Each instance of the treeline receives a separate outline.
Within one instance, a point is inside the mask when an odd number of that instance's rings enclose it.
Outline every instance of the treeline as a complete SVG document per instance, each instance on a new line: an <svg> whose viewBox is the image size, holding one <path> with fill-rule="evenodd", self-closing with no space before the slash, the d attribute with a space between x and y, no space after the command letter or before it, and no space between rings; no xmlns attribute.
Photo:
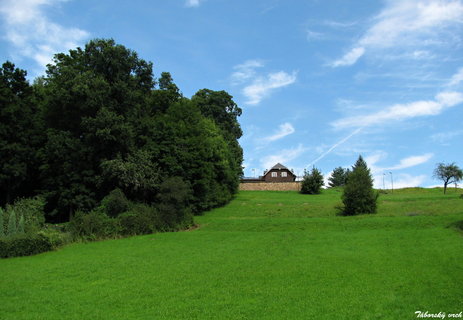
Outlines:
<svg viewBox="0 0 463 320"><path fill-rule="evenodd" d="M237 120L242 111L225 91L200 90L191 98L184 97L168 72L162 73L158 79L154 79L152 63L139 58L137 53L113 42L113 40L92 40L81 48L57 54L47 67L46 76L36 79L32 85L26 80L26 71L17 68L10 62L4 63L0 72L0 205L4 206L20 198L39 195L45 199L46 220L53 222L65 222L77 216L80 220L88 212L97 211L110 217L142 207L147 213L152 208L162 220L155 223L181 223L186 211L196 214L227 203L237 190L242 170L242 150L238 142L242 132Z"/></svg>

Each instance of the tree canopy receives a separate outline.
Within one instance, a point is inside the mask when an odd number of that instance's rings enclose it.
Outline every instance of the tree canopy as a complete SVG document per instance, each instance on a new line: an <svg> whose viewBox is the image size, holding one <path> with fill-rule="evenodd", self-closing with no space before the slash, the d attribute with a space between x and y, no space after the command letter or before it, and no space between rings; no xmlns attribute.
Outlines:
<svg viewBox="0 0 463 320"><path fill-rule="evenodd" d="M342 196L342 201L344 206L341 213L343 215L349 215L368 214L375 213L377 208L377 203L378 193L373 188L373 179L371 175L370 170L361 155L358 159L352 168L352 171L348 174L347 181L344 188Z"/></svg>
<svg viewBox="0 0 463 320"><path fill-rule="evenodd" d="M89 42L84 47L57 54L47 68L46 76L36 80L32 86L25 79L26 72L7 62L0 71L0 115L1 119L0 132L0 183L2 194L0 205L25 195L42 194L46 200L46 209L52 221L66 221L77 211L88 211L98 206L104 198L116 189L131 201L150 204L170 197L164 194L176 186L191 193L191 199L182 203L196 213L224 204L236 193L242 171L242 150L237 140L242 134L238 119L242 111L226 91L200 90L190 99L184 98L169 72L162 72L157 81L153 74L153 64L138 57L137 53L112 40L97 39Z"/></svg>
<svg viewBox="0 0 463 320"><path fill-rule="evenodd" d="M462 180L463 178L463 171L454 163L447 164L443 163L438 163L434 171L434 176L435 178L443 181L444 183L444 194L446 193L447 187L449 184L456 183Z"/></svg>

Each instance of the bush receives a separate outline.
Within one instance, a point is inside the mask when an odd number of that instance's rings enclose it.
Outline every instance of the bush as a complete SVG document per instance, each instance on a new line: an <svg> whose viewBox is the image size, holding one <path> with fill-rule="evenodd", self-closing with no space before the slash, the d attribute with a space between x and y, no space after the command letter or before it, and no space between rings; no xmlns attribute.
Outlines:
<svg viewBox="0 0 463 320"><path fill-rule="evenodd" d="M120 234L120 226L117 219L110 218L104 213L98 210L94 210L89 213L78 211L71 220L68 225L68 229L74 237L78 238L82 238L88 240L95 240L116 237Z"/></svg>
<svg viewBox="0 0 463 320"><path fill-rule="evenodd" d="M23 216L24 222L24 233L35 233L42 229L45 223L45 217L44 212L45 200L41 197L35 197L33 198L24 198L16 200L13 205L7 205L6 210L6 217L10 216L14 213L16 226L19 226L19 221Z"/></svg>
<svg viewBox="0 0 463 320"><path fill-rule="evenodd" d="M324 182L323 176L319 170L314 167L309 174L307 171L304 171L304 176L303 180L301 184L301 193L306 194L319 194L322 186L323 186Z"/></svg>
<svg viewBox="0 0 463 320"><path fill-rule="evenodd" d="M158 210L154 207L143 204L138 204L130 211L122 214L118 217L119 223L121 227L121 235L137 235L148 234L153 233L159 231L167 231L165 225L162 220Z"/></svg>
<svg viewBox="0 0 463 320"><path fill-rule="evenodd" d="M110 192L101 202L101 206L103 210L108 216L112 217L116 217L120 214L129 210L131 206L130 202L122 191L118 188Z"/></svg>
<svg viewBox="0 0 463 320"><path fill-rule="evenodd" d="M163 221L166 227L172 230L189 226L193 224L193 216L190 207L190 202L192 198L192 191L189 185L183 181L180 177L173 177L165 180L160 186L160 191L157 197L158 202L156 206L159 211Z"/></svg>
<svg viewBox="0 0 463 320"><path fill-rule="evenodd" d="M342 197L343 205L342 210L339 214L350 216L350 215L367 214L375 213L377 208L377 203L378 193L373 188L373 180L370 171L367 166L366 163L360 155L359 158L353 168L352 172L349 173Z"/></svg>
<svg viewBox="0 0 463 320"><path fill-rule="evenodd" d="M23 256L33 255L36 254L52 250L55 248L52 242L46 235L42 234L17 234L10 237L0 238L0 257L3 258Z"/></svg>

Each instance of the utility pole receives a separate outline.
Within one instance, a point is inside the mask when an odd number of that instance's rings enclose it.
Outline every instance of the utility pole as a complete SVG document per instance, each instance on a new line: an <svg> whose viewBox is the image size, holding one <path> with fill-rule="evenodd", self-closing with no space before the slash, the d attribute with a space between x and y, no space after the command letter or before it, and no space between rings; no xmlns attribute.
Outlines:
<svg viewBox="0 0 463 320"><path fill-rule="evenodd" d="M389 172L391 176L391 192L392 194L394 190L393 185L393 176L392 172Z"/></svg>

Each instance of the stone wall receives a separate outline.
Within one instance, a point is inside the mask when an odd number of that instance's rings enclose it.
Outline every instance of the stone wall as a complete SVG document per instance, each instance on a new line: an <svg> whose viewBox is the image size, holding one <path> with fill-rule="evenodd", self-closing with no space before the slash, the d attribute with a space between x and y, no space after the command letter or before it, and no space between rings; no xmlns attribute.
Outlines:
<svg viewBox="0 0 463 320"><path fill-rule="evenodd" d="M300 187L301 183L299 182L280 182L276 183L266 182L259 182L255 183L240 183L239 190L247 190L270 191L300 191Z"/></svg>

